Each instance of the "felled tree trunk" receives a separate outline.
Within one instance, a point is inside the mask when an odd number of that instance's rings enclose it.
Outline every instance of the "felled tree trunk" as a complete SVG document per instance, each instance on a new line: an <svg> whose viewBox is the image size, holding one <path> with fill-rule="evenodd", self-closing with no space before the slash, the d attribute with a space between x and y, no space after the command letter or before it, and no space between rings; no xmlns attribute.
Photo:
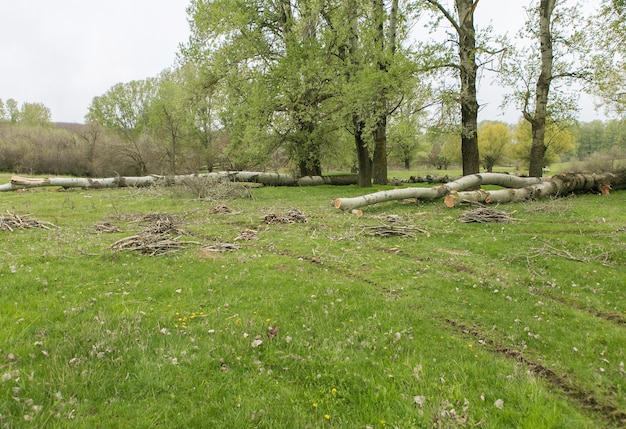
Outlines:
<svg viewBox="0 0 626 429"><path fill-rule="evenodd" d="M470 189L486 185L494 185L511 188L521 188L533 184L541 183L543 179L539 178L520 177L502 173L484 173L465 176L446 184L429 188L404 188L378 192L358 197L348 198L338 198L333 201L334 206L339 209L346 211L373 204L392 200L409 199L432 200L443 197L454 191L461 191L466 189Z"/></svg>
<svg viewBox="0 0 626 429"><path fill-rule="evenodd" d="M353 198L339 198L332 201L335 207L342 210L356 211L360 207L386 201L412 198L416 199L431 200L441 197L445 197L445 206L452 207L465 203L501 203L535 199L543 197L565 195L573 193L592 192L607 194L612 190L626 189L626 171L618 173L587 174L579 173L566 173L554 176L549 179L530 177L520 177L498 173L488 173L465 176L457 180L438 186L430 188L406 188L380 192ZM483 185L498 185L506 189L487 191L481 189L474 191L466 191Z"/></svg>
<svg viewBox="0 0 626 429"><path fill-rule="evenodd" d="M28 178L13 176L8 184L0 185L0 192L47 186L54 187L71 188L75 187L96 189L103 188L128 187L144 187L159 184L167 185L178 184L196 178L206 178L218 180L228 180L238 182L249 182L272 186L309 186L326 184L335 185L346 185L357 184L357 175L309 176L297 178L287 174L241 171L243 172L217 172L194 175L161 176L155 175L136 177L92 178Z"/></svg>
<svg viewBox="0 0 626 429"><path fill-rule="evenodd" d="M452 190L445 198L445 205L451 208L463 203L503 203L535 199L546 197L593 191L607 195L611 189L626 189L626 175L609 173L597 174L567 173L554 176L547 180L540 183L527 186L517 189L505 189L489 191L482 190L461 192Z"/></svg>

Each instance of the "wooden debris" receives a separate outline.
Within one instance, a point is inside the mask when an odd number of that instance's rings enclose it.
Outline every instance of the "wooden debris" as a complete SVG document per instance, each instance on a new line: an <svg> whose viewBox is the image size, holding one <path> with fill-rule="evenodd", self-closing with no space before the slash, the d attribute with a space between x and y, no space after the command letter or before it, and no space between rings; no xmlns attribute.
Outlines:
<svg viewBox="0 0 626 429"><path fill-rule="evenodd" d="M235 214L240 213L233 210L225 205L219 205L212 208L211 211L212 214Z"/></svg>
<svg viewBox="0 0 626 429"><path fill-rule="evenodd" d="M286 216L279 216L272 213L268 214L263 217L263 221L267 224L292 223L305 223L308 221L305 215L299 210L299 209L295 208L290 210Z"/></svg>
<svg viewBox="0 0 626 429"><path fill-rule="evenodd" d="M477 223L510 223L516 220L516 219L512 217L512 213L487 207L482 207L471 210L465 212L459 216L459 221L466 223L476 222Z"/></svg>
<svg viewBox="0 0 626 429"><path fill-rule="evenodd" d="M122 230L116 225L110 222L101 222L94 225L94 227L95 231L99 233L110 233L121 232Z"/></svg>
<svg viewBox="0 0 626 429"><path fill-rule="evenodd" d="M32 218L30 214L21 216L7 212L7 215L0 215L0 230L5 231L12 231L16 229L29 229L33 228L50 229L56 227L55 225L49 222L42 221Z"/></svg>
<svg viewBox="0 0 626 429"><path fill-rule="evenodd" d="M247 228L239 234L235 239L235 241L245 240L244 241L254 240L258 238L257 235L258 231L251 229Z"/></svg>
<svg viewBox="0 0 626 429"><path fill-rule="evenodd" d="M140 234L135 235L121 239L110 245L109 247L114 250L137 251L153 256L163 255L176 252L182 250L191 245L200 245L203 243L191 241L180 241L180 238L188 234L177 226L175 218L173 216L156 213L143 216L142 220L149 222Z"/></svg>
<svg viewBox="0 0 626 429"><path fill-rule="evenodd" d="M417 233L425 234L428 238L431 234L427 231L417 227L413 226L408 226L388 225L384 224L382 225L372 226L364 228L362 232L367 235L377 236L384 237L388 237L395 236L407 238L415 238Z"/></svg>
<svg viewBox="0 0 626 429"><path fill-rule="evenodd" d="M217 243L217 244L206 246L202 248L203 251L212 252L224 252L237 250L241 247L235 244L225 243Z"/></svg>
<svg viewBox="0 0 626 429"><path fill-rule="evenodd" d="M199 245L202 243L196 242L184 241L179 241L180 237L172 237L162 234L149 234L145 233L143 234L135 235L121 239L110 245L110 248L115 250L138 251L153 256L163 255L179 251L184 249L190 245Z"/></svg>

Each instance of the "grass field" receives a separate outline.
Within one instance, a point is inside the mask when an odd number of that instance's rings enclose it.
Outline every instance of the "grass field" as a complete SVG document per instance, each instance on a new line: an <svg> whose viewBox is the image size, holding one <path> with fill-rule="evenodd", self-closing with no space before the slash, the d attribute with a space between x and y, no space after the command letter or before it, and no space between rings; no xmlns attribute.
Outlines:
<svg viewBox="0 0 626 429"><path fill-rule="evenodd" d="M329 205L332 198L356 196L368 192L356 187L252 188L246 197L217 201L198 201L181 188L70 190L45 189L0 194L0 215L50 222L49 228L0 230L0 428L213 428L605 428L626 426L626 191L605 196L584 195L499 206L517 220L511 223L460 223L459 215L475 207L445 208L443 203L390 202L364 208L363 218L337 211ZM158 256L109 248L113 243L155 229L154 220L168 219L170 242L189 242L179 252ZM390 228L400 224L413 234L407 237L373 235L374 227ZM296 207L308 222L265 223L270 214L285 218ZM97 232L104 221L121 231ZM233 213L215 213L217 205L226 205ZM0 175L0 183L7 183L10 175Z"/></svg>

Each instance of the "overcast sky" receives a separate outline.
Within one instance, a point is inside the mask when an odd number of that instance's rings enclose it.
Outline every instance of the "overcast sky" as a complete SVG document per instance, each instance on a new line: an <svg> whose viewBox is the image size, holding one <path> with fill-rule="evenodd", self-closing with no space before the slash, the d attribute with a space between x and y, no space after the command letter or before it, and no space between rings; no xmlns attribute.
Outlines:
<svg viewBox="0 0 626 429"><path fill-rule="evenodd" d="M174 65L179 44L185 42L189 34L186 9L189 2L182 0L0 0L0 97L3 101L12 98L19 102L39 102L51 109L52 120L58 122L82 122L93 97L103 94L116 83L153 77L166 68ZM513 35L524 21L523 7L529 4L531 0L481 0L476 12L477 25L486 24L492 19L497 31L510 31ZM501 91L491 86L488 79L483 79L479 89L479 101L483 106L479 119L498 119L514 123L519 115L512 109L507 110L505 116L500 116ZM588 97L584 100L581 120L587 121L599 117L594 112L593 104Z"/></svg>

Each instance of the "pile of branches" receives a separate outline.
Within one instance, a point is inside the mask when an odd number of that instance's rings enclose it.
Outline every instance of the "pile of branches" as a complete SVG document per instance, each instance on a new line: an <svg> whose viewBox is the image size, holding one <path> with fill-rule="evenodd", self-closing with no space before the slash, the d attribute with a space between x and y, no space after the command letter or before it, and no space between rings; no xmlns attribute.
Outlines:
<svg viewBox="0 0 626 429"><path fill-rule="evenodd" d="M459 216L459 221L466 223L476 222L477 223L510 223L517 219L512 217L512 214L505 211L486 207L481 207L476 209L467 211Z"/></svg>
<svg viewBox="0 0 626 429"><path fill-rule="evenodd" d="M167 214L154 213L143 216L142 222L146 225L144 229L144 233L154 235L165 234L188 235L187 233L178 227L178 221L175 216Z"/></svg>
<svg viewBox="0 0 626 429"><path fill-rule="evenodd" d="M34 218L30 217L32 215L25 215L21 216L7 212L7 215L0 215L0 230L5 231L13 231L16 229L38 228L45 229L50 229L56 227L55 225L49 222L41 221Z"/></svg>
<svg viewBox="0 0 626 429"><path fill-rule="evenodd" d="M263 217L263 221L267 224L293 223L305 223L308 221L305 215L298 209L294 208L289 211L286 216L279 216L272 213L268 214Z"/></svg>
<svg viewBox="0 0 626 429"><path fill-rule="evenodd" d="M367 235L377 236L382 237L391 237L393 236L407 238L415 238L417 233L425 234L429 238L431 234L427 231L420 228L414 226L410 226L392 225L383 224L381 225L365 227L362 232Z"/></svg>
<svg viewBox="0 0 626 429"><path fill-rule="evenodd" d="M211 213L214 214L236 214L241 213L235 211L229 207L225 205L217 205L211 209Z"/></svg>
<svg viewBox="0 0 626 429"><path fill-rule="evenodd" d="M121 229L116 225L110 222L101 222L94 225L94 227L95 231L99 233L110 233L121 232Z"/></svg>
<svg viewBox="0 0 626 429"><path fill-rule="evenodd" d="M191 245L201 245L202 243L191 241L180 241L181 237L189 234L179 228L174 217L168 215L158 214L144 215L144 221L150 221L141 233L118 240L109 246L110 249L121 251L136 251L153 256L163 255L173 253L184 249Z"/></svg>

